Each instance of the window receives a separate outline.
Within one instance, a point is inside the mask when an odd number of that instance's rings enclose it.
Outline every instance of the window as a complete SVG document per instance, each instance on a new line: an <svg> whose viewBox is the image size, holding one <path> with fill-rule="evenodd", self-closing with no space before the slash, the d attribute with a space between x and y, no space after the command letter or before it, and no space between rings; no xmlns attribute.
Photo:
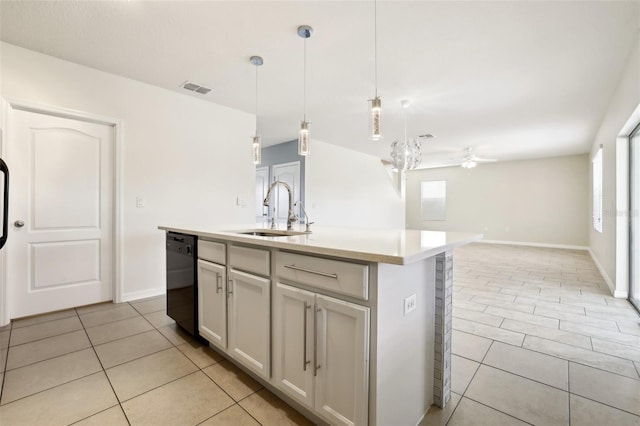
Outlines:
<svg viewBox="0 0 640 426"><path fill-rule="evenodd" d="M446 214L446 181L425 181L421 183L421 200L422 220L427 221L444 221Z"/></svg>
<svg viewBox="0 0 640 426"><path fill-rule="evenodd" d="M602 223L603 216L602 207L602 179L603 181L602 172L602 147L600 147L596 153L592 160L592 175L593 183L592 181L593 193L593 229L601 233L603 232Z"/></svg>

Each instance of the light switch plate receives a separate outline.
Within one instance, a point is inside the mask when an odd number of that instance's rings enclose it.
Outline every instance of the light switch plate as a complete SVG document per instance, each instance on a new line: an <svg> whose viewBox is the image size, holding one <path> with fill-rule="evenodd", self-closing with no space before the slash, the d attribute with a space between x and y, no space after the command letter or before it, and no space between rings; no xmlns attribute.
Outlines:
<svg viewBox="0 0 640 426"><path fill-rule="evenodd" d="M144 208L145 206L145 200L141 197L136 197L136 207L139 208Z"/></svg>

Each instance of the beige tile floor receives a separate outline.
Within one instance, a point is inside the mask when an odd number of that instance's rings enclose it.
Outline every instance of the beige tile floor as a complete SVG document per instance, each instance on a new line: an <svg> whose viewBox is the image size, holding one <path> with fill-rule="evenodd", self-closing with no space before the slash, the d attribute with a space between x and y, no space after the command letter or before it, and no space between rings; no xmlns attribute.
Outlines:
<svg viewBox="0 0 640 426"><path fill-rule="evenodd" d="M289 425L310 424L304 418L232 364L179 329L166 313L164 296L130 303L92 305L14 321L10 326L0 328L0 422L1 426L18 425L66 425L70 424L111 426L124 425Z"/></svg>
<svg viewBox="0 0 640 426"><path fill-rule="evenodd" d="M444 410L432 408L422 424L429 425L610 425L640 425L640 316L627 301L611 297L609 290L587 251L580 251L485 244L473 244L456 250L454 258L452 400Z"/></svg>
<svg viewBox="0 0 640 426"><path fill-rule="evenodd" d="M638 314L625 300L613 299L587 252L484 244L473 244L456 250L454 264L452 398L445 410L432 408L421 425L640 425L640 324ZM159 297L130 303L93 305L20 320L0 329L0 366L6 366L6 372L0 374L0 425L72 424L99 425L268 425L309 424L306 420L232 364L184 333L165 314L165 298Z"/></svg>

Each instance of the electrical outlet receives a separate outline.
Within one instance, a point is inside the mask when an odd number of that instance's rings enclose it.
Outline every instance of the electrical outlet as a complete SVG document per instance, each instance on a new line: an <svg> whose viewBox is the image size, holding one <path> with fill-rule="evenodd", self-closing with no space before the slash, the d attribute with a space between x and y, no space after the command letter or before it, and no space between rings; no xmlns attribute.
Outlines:
<svg viewBox="0 0 640 426"><path fill-rule="evenodd" d="M405 316L415 309L416 307L416 298L417 300L416 294L412 294L414 295L409 296L404 299L404 314Z"/></svg>

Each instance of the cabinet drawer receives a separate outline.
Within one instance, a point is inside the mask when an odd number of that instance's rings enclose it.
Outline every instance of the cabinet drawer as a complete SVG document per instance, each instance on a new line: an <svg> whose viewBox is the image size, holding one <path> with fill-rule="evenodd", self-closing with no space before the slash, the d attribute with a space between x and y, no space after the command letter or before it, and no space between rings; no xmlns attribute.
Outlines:
<svg viewBox="0 0 640 426"><path fill-rule="evenodd" d="M226 261L225 244L214 242L202 240L198 240L198 257L205 260L216 263L225 265Z"/></svg>
<svg viewBox="0 0 640 426"><path fill-rule="evenodd" d="M237 246L230 246L230 264L233 268L266 276L270 275L270 252L266 250L245 247Z"/></svg>
<svg viewBox="0 0 640 426"><path fill-rule="evenodd" d="M331 291L337 293L368 300L368 276L369 269L367 265L358 264L284 252L279 252L276 256L276 270L278 277L292 281Z"/></svg>

